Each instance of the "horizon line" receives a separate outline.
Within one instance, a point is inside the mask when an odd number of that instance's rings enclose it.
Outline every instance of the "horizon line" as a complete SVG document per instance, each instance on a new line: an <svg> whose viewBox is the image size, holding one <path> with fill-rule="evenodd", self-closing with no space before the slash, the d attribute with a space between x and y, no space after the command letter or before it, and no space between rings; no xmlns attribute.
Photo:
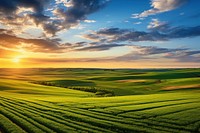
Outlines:
<svg viewBox="0 0 200 133"><path fill-rule="evenodd" d="M88 67L3 67L5 68L1 67L3 68L0 67L0 69L200 69L200 67L155 67L139 68L129 68L131 67L123 68L109 68L97 67L92 67L94 68L90 67L86 68Z"/></svg>

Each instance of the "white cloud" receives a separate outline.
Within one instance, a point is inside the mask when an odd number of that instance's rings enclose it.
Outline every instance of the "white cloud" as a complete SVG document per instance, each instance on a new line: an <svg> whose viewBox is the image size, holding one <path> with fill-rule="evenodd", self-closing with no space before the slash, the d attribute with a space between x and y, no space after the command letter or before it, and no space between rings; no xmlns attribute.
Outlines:
<svg viewBox="0 0 200 133"><path fill-rule="evenodd" d="M22 15L20 16L24 15L22 16L26 15L27 12L32 13L35 11L33 10L35 9L31 8L17 7L19 8L16 10L16 14L18 15Z"/></svg>
<svg viewBox="0 0 200 133"><path fill-rule="evenodd" d="M139 14L132 14L132 18L143 18L148 16L153 15L160 13L169 11L177 8L181 6L186 2L189 0L152 0L150 4L151 4L152 9L147 10Z"/></svg>
<svg viewBox="0 0 200 133"><path fill-rule="evenodd" d="M72 7L73 5L72 0L56 0L56 4L62 4L67 7Z"/></svg>
<svg viewBox="0 0 200 133"><path fill-rule="evenodd" d="M86 28L86 26L85 25L77 24L79 25L72 26L71 29L81 30Z"/></svg>
<svg viewBox="0 0 200 133"><path fill-rule="evenodd" d="M157 19L152 19L152 20L147 27L149 29L154 29L162 26L168 24L166 22L162 22Z"/></svg>
<svg viewBox="0 0 200 133"><path fill-rule="evenodd" d="M138 25L142 23L143 22L134 22L136 23L132 23Z"/></svg>
<svg viewBox="0 0 200 133"><path fill-rule="evenodd" d="M89 23L95 23L97 21L93 20L84 20L84 22Z"/></svg>

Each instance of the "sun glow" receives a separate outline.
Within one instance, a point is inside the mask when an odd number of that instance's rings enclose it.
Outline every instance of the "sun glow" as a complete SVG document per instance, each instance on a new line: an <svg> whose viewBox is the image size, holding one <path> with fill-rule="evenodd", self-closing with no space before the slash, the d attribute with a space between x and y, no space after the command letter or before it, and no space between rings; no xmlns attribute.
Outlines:
<svg viewBox="0 0 200 133"><path fill-rule="evenodd" d="M12 62L17 63L18 63L20 62L20 58L16 57L17 58L13 58L12 61Z"/></svg>

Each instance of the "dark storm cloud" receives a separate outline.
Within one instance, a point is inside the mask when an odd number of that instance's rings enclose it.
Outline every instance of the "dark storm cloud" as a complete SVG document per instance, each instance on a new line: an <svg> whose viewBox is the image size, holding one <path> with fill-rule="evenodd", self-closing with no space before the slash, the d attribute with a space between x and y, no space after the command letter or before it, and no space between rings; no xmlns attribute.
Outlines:
<svg viewBox="0 0 200 133"><path fill-rule="evenodd" d="M115 42L120 42L127 41L131 42L146 41L166 41L172 39L179 38L183 38L200 36L200 26L190 27L171 27L167 24L165 24L157 27L151 28L149 32L132 30L133 29L127 29L111 28L99 29L101 30L88 34L82 36L85 38L91 40L100 40L102 39L107 40L108 43Z"/></svg>

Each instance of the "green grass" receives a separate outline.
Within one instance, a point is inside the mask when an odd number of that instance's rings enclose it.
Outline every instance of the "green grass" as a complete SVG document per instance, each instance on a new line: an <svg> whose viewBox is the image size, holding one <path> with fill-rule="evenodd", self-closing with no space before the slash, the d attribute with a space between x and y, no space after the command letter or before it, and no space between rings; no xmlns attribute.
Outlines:
<svg viewBox="0 0 200 133"><path fill-rule="evenodd" d="M5 133L21 133L25 132L32 133L50 133L57 132L61 133L70 132L128 132L156 132L177 133L192 132L196 133L200 132L200 69L160 69L152 70L148 69L144 70L118 69L120 70L89 69L1 69L0 78L0 132ZM115 96L96 95L97 90L90 91L95 88L104 89L114 93Z"/></svg>

